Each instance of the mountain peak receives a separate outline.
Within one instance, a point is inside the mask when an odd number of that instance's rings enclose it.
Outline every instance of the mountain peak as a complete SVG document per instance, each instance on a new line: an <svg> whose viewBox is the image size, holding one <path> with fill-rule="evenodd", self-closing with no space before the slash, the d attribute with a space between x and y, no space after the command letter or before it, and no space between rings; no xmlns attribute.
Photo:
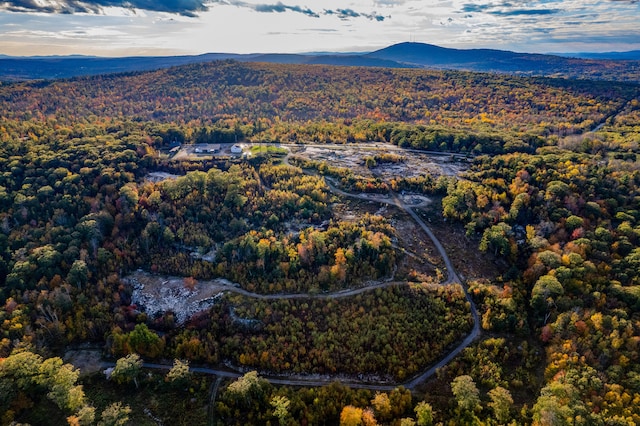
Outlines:
<svg viewBox="0 0 640 426"><path fill-rule="evenodd" d="M371 53L370 56L383 59L392 60L403 63L409 63L422 66L436 66L449 64L458 65L499 60L500 61L522 55L514 52L488 49L461 49L447 48L425 43L409 42L402 42Z"/></svg>

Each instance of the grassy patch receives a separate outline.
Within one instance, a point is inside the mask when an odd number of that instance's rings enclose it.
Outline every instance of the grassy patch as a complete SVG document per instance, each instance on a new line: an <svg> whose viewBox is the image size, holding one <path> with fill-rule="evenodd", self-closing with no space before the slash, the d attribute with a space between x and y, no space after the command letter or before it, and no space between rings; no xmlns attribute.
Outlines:
<svg viewBox="0 0 640 426"><path fill-rule="evenodd" d="M259 155L285 156L287 153L287 149L279 147L270 145L254 145L250 147L250 153L255 156Z"/></svg>

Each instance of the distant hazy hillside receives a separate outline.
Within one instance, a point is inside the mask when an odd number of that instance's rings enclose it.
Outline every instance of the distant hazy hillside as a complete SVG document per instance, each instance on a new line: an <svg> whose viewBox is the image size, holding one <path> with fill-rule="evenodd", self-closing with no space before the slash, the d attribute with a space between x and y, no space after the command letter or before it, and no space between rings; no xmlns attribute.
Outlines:
<svg viewBox="0 0 640 426"><path fill-rule="evenodd" d="M230 59L242 62L260 62L290 64L316 64L394 68L412 68L416 66L405 64L401 64L394 61L360 55L333 55L271 54L239 54L211 53L197 56L150 57L105 58L93 57L38 57L32 58L10 57L0 57L0 81L17 81L37 79L54 79L125 72L148 71L166 68L174 66Z"/></svg>
<svg viewBox="0 0 640 426"><path fill-rule="evenodd" d="M640 60L640 50L633 50L635 51L619 52L601 52L597 53L591 52L563 53L558 53L554 55L576 58L593 59L616 60Z"/></svg>
<svg viewBox="0 0 640 426"><path fill-rule="evenodd" d="M13 81L37 79L52 79L113 73L154 70L180 65L224 59L232 59L243 62L263 62L289 64L315 64L393 68L422 68L449 69L527 75L640 82L640 63L637 52L617 53L609 56L620 60L605 59L586 59L549 55L521 53L488 49L450 49L422 43L401 43L374 52L362 54L239 54L213 53L195 56L102 58L92 57L44 57L32 58L0 57L0 81ZM596 58L599 54L590 54Z"/></svg>
<svg viewBox="0 0 640 426"><path fill-rule="evenodd" d="M154 70L179 65L223 59L238 56L225 54L208 54L196 56L146 57L104 58L100 57L42 57L34 58L6 57L0 58L0 80L9 81L40 79L53 79L102 74Z"/></svg>

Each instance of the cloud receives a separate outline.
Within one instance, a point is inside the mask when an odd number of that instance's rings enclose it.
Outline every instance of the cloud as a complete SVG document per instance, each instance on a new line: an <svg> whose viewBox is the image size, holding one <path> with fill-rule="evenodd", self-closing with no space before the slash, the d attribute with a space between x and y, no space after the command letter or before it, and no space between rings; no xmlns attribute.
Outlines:
<svg viewBox="0 0 640 426"><path fill-rule="evenodd" d="M310 17L319 18L321 14L306 7L294 6L284 4L281 2L274 4L252 4L239 0L227 0L227 3L235 6L251 8L257 12L266 13L281 13L289 11L303 14ZM343 20L346 20L358 18L364 18L377 21L383 21L385 17L374 12L370 13L364 13L358 12L352 9L339 9L334 10L330 9L325 9L322 13L322 15L334 15ZM221 3L225 0L219 2Z"/></svg>
<svg viewBox="0 0 640 426"><path fill-rule="evenodd" d="M509 2L504 2L499 4L492 3L482 4L467 3L462 6L461 12L466 13L485 13L496 16L508 16L531 15L549 15L558 13L563 11L560 9L549 9L521 8L513 9L514 4Z"/></svg>
<svg viewBox="0 0 640 426"><path fill-rule="evenodd" d="M531 15L545 15L556 14L562 11L559 9L513 9L515 10L499 11L499 10L487 12L487 13L498 16L508 16Z"/></svg>
<svg viewBox="0 0 640 426"><path fill-rule="evenodd" d="M120 7L128 9L137 9L180 14L186 16L196 16L197 12L209 10L202 0L161 0L157 1L151 0L46 0L42 1L32 0L7 0L0 2L0 10L6 10L16 12L33 12L67 14L82 13L99 14L105 7Z"/></svg>
<svg viewBox="0 0 640 426"><path fill-rule="evenodd" d="M334 15L338 16L341 20L348 20L352 18L358 18L362 17L380 22L384 21L385 17L374 12L370 13L371 14L357 12L352 9L336 9L334 10L325 10L324 13L326 15Z"/></svg>
<svg viewBox="0 0 640 426"><path fill-rule="evenodd" d="M338 31L337 29L327 28L304 28L306 29L301 29L301 31L305 32L324 33L337 33Z"/></svg>
<svg viewBox="0 0 640 426"><path fill-rule="evenodd" d="M98 9L97 7L91 8L90 5L85 5L72 0L68 2L48 2L50 3L39 2L32 0L10 0L0 3L0 9L3 9L15 12L26 12L31 11L49 13L88 13Z"/></svg>
<svg viewBox="0 0 640 426"><path fill-rule="evenodd" d="M402 5L408 1L406 0L374 0L374 3L379 6L390 7Z"/></svg>
<svg viewBox="0 0 640 426"><path fill-rule="evenodd" d="M219 0L218 2L222 4L229 4L235 6L249 8L261 13L281 13L289 11L303 14L310 17L319 18L321 14L306 7L294 6L284 4L280 2L273 4L253 4L240 0ZM325 9L322 13L322 15L334 15L343 20L346 20L358 18L364 18L377 21L384 21L385 17L374 12L370 13L364 13L358 12L352 9L341 9L339 8L334 10L330 9Z"/></svg>
<svg viewBox="0 0 640 426"><path fill-rule="evenodd" d="M494 7L494 5L490 4L476 4L470 3L472 4L464 4L462 8L462 12L469 13L474 13L484 12Z"/></svg>
<svg viewBox="0 0 640 426"><path fill-rule="evenodd" d="M320 15L308 8L304 8L299 6L290 6L279 2L276 4L261 4L253 6L254 10L258 12L268 13L275 12L280 13L290 11L301 13L308 16L317 18Z"/></svg>
<svg viewBox="0 0 640 426"><path fill-rule="evenodd" d="M256 4L241 0L0 0L0 9L15 12L34 12L58 14L73 14L77 13L92 14L101 14L106 7L119 7L134 10L143 10L178 14L189 17L196 17L199 12L204 12L214 5L227 5L251 9L260 13L275 13L294 12L318 19L321 14L307 7L285 4L279 1L275 3L262 3ZM363 18L376 21L383 21L385 17L374 12L370 13L363 13L350 9L336 9L334 10L323 10L322 15L335 15L344 20Z"/></svg>

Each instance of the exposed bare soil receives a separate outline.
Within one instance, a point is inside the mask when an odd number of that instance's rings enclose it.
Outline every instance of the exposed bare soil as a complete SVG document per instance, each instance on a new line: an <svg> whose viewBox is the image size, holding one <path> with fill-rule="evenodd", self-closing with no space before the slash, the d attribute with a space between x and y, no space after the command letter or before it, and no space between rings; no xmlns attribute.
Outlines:
<svg viewBox="0 0 640 426"><path fill-rule="evenodd" d="M305 145L296 149L296 156L318 161L326 161L335 167L348 168L360 176L378 178L387 181L395 177L414 177L426 174L436 177L442 175L457 175L466 168L466 164L458 161L448 155L438 155L423 153L416 151L407 151L390 144L377 143L375 144L328 145ZM404 161L395 163L382 163L370 168L365 167L365 159L379 154L391 153L401 156Z"/></svg>
<svg viewBox="0 0 640 426"><path fill-rule="evenodd" d="M418 213L429 226L445 248L456 269L466 281L481 278L493 279L506 270L507 264L505 260L488 253L481 252L478 248L479 240L467 236L464 227L458 223L452 223L443 218L440 199L434 199L432 204L425 208L418 209Z"/></svg>
<svg viewBox="0 0 640 426"><path fill-rule="evenodd" d="M179 175L177 175L165 172L152 172L145 176L145 180L152 182L160 182L164 180L171 179L175 179L179 177Z"/></svg>
<svg viewBox="0 0 640 426"><path fill-rule="evenodd" d="M181 324L196 313L210 308L221 294L231 283L225 280L217 280L201 282L196 282L193 286L189 286L189 281L179 277L162 277L139 270L126 277L126 281L133 287L132 302L144 309L148 316L152 317L168 311L174 312L177 323Z"/></svg>
<svg viewBox="0 0 640 426"><path fill-rule="evenodd" d="M435 153L427 153L416 150L405 150L394 145L385 143L361 143L344 145L330 144L315 145L311 144L299 145L279 145L291 153L303 158L316 161L326 161L336 167L347 168L354 171L358 176L380 178L386 182L395 177L412 177L429 174L435 177L443 175L457 175L467 168L467 163L459 161L459 156ZM173 155L172 160L188 160L192 161L205 160L216 158L240 158L243 154L235 154L230 151L233 144L220 144L217 152L210 152L205 149L205 145L184 145ZM365 167L365 158L388 153L400 156L402 161L394 163L382 163L370 168ZM243 143L243 148L247 151L255 144ZM159 176L154 179L163 178Z"/></svg>
<svg viewBox="0 0 640 426"><path fill-rule="evenodd" d="M399 254L399 259L395 279L403 280L408 279L412 281L428 281L436 276L436 268L443 269L442 260L439 256L437 250L430 239L421 230L407 213L393 206L387 205L382 206L377 202L348 198L334 204L332 208L336 219L347 221L356 221L366 213L379 215L388 219L396 232L396 239L394 246Z"/></svg>
<svg viewBox="0 0 640 426"><path fill-rule="evenodd" d="M209 144L204 144L182 145L171 159L175 160L188 160L192 161L205 160L209 160L215 158L238 158L242 157L242 153L232 153L231 149L234 144L212 144L217 146L218 149L214 152L210 152L205 148L209 147ZM251 144L242 144L243 149Z"/></svg>
<svg viewBox="0 0 640 426"><path fill-rule="evenodd" d="M381 143L370 144L327 145L282 145L293 154L312 160L330 162L333 166L349 168L362 177L376 177L387 181L396 176L408 177L429 174L434 176L459 174L468 165L452 156L401 149L394 145ZM445 269L442 259L433 243L406 211L389 204L382 204L377 201L379 197L390 199L387 194L360 194L361 199L342 197L332 207L336 220L356 221L366 213L381 215L389 219L396 232L394 246L399 254L395 279L426 282L439 280L438 273ZM211 306L229 283L217 283L213 281L199 283L192 289L187 288L181 278L159 278L139 271L128 278L134 288L133 301L144 308L148 315L153 316L169 311L175 312L177 323L182 323L193 314ZM429 224L450 253L453 262L466 278L494 276L497 272L494 262L488 261L486 255L478 252L476 244L470 242L462 230L442 221L440 204L433 205L430 198L419 194L404 193L396 195L404 205L421 209L423 220ZM184 146L175 154L174 159L187 158L193 160L229 156L231 145L222 144L216 153L196 152L198 145ZM390 152L403 160L395 163L382 163L370 168L365 167L365 158ZM289 223L289 231L295 233L307 227L307 223L293 223ZM154 173L148 177L153 180L171 179L177 176L168 174Z"/></svg>
<svg viewBox="0 0 640 426"><path fill-rule="evenodd" d="M69 350L64 354L63 359L66 363L71 363L74 367L78 368L83 375L95 373L101 370L104 366L102 359L102 350L86 346Z"/></svg>

